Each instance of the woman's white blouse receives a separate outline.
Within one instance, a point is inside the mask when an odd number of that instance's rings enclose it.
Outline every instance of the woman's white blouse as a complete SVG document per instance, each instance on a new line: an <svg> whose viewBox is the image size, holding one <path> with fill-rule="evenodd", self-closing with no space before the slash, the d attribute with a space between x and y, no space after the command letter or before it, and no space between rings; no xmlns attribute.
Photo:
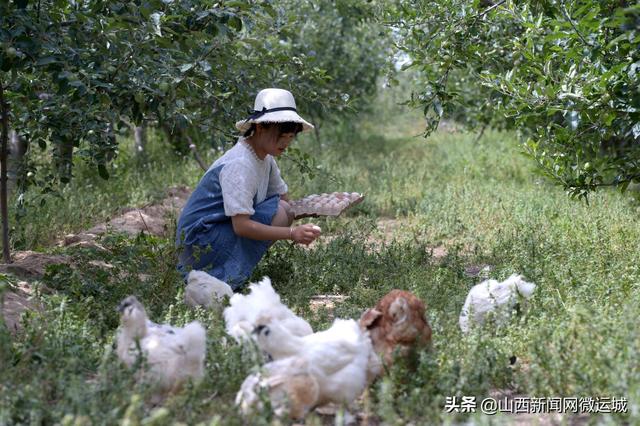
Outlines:
<svg viewBox="0 0 640 426"><path fill-rule="evenodd" d="M253 215L255 211L253 206L276 194L284 194L288 192L288 188L281 176L280 171L274 158L267 154L264 160L260 160L250 145L241 137L236 144L210 166L210 170L222 165L219 178L223 199L225 215L230 216L241 214Z"/></svg>

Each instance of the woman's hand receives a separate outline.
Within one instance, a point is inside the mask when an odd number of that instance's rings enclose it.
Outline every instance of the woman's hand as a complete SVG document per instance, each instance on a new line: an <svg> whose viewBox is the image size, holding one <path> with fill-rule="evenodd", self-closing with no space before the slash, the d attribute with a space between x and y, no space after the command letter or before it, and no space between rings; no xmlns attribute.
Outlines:
<svg viewBox="0 0 640 426"><path fill-rule="evenodd" d="M290 228L291 238L296 243L308 245L320 236L321 232L321 228L313 224L303 224Z"/></svg>

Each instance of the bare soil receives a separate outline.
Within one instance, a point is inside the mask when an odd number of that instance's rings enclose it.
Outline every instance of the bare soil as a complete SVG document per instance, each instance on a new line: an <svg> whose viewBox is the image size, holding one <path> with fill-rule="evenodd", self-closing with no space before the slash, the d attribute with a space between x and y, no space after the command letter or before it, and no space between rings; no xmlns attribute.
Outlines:
<svg viewBox="0 0 640 426"><path fill-rule="evenodd" d="M34 298L35 292L34 287L25 281L20 281L18 284L16 289L6 292L2 301L2 314L4 318L5 324L10 332L15 334L21 330L20 319L23 313L28 310L34 311L43 309Z"/></svg>

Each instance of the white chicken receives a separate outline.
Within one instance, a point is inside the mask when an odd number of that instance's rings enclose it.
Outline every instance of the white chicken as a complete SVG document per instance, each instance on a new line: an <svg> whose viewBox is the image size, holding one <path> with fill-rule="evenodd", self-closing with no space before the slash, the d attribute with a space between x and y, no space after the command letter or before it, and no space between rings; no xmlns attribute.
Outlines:
<svg viewBox="0 0 640 426"><path fill-rule="evenodd" d="M138 359L142 355L148 365L149 369L139 374L139 378L155 385L160 394L177 390L190 378L197 381L204 376L204 363L206 348L206 332L202 325L196 321L189 323L183 328L157 324L150 321L142 304L133 296L129 296L120 303L118 310L121 314L121 326L117 335L117 355L122 362L131 367Z"/></svg>
<svg viewBox="0 0 640 426"><path fill-rule="evenodd" d="M501 324L505 322L509 316L518 299L518 294L527 300L531 297L536 287L535 284L524 281L520 275L513 274L509 278L502 282L492 279L484 281L471 289L466 299L459 318L459 325L463 333L468 333L473 324L481 325L490 312L494 312L497 323Z"/></svg>
<svg viewBox="0 0 640 426"><path fill-rule="evenodd" d="M317 406L324 405L331 402L348 405L360 395L368 384L368 378L377 375L380 371L371 371L382 367L380 361L373 353L371 341L366 331L362 331L355 320L336 319L330 329L301 337L294 335L280 322L267 317L258 319L255 330L258 346L276 361L293 356L301 357L308 362L309 372L317 381L319 388Z"/></svg>
<svg viewBox="0 0 640 426"><path fill-rule="evenodd" d="M192 270L187 277L187 284L184 298L187 305L191 307L201 306L207 308L212 308L219 305L225 296L232 297L234 292L228 284L218 279L203 271Z"/></svg>
<svg viewBox="0 0 640 426"><path fill-rule="evenodd" d="M244 416L249 416L264 409L260 395L262 391L266 392L269 398L271 407L277 416L281 417L287 414L292 419L301 419L318 404L319 386L309 367L309 363L305 358L294 356L265 364L259 373L249 375L242 384L235 401Z"/></svg>
<svg viewBox="0 0 640 426"><path fill-rule="evenodd" d="M250 284L250 291L249 295L234 294L230 300L230 306L223 311L227 333L239 341L251 338L258 318L268 316L274 321L277 321L292 334L296 336L305 336L314 332L308 322L294 314L288 307L281 302L280 297L274 290L268 277L264 277L259 283Z"/></svg>

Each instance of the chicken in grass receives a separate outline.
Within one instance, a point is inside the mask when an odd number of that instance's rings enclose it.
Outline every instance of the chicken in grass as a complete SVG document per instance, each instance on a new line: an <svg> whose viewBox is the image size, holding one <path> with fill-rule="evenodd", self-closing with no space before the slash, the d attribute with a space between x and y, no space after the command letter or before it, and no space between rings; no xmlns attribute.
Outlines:
<svg viewBox="0 0 640 426"><path fill-rule="evenodd" d="M187 277L187 285L185 289L185 302L188 306L193 307L201 306L209 309L214 307L219 306L225 296L229 297L233 297L233 291L228 284L218 279L203 271L192 270Z"/></svg>
<svg viewBox="0 0 640 426"><path fill-rule="evenodd" d="M120 360L129 367L133 366L142 357L148 368L139 373L138 378L154 385L159 395L176 391L189 379L196 381L202 378L204 374L204 363L206 348L206 333L201 324L196 321L187 324L184 328L180 328L162 324L156 324L150 321L142 304L133 296L129 296L122 301L118 307L121 317L121 326L117 335L117 354Z"/></svg>
<svg viewBox="0 0 640 426"><path fill-rule="evenodd" d="M375 307L364 312L360 319L360 328L368 331L375 351L383 360L387 366L392 366L395 357L407 357L430 345L432 332L425 315L425 304L413 294L407 291L394 289L382 298Z"/></svg>
<svg viewBox="0 0 640 426"><path fill-rule="evenodd" d="M506 322L517 302L519 296L525 299L529 299L532 295L537 285L524 281L521 275L512 274L509 278L502 282L491 279L478 284L471 289L466 299L459 318L459 324L463 333L468 333L474 324L479 325L483 324L487 316L492 312L497 324L502 324Z"/></svg>
<svg viewBox="0 0 640 426"><path fill-rule="evenodd" d="M316 405L320 406L331 402L348 406L360 395L369 383L369 378L380 373L381 365L379 360L373 352L370 339L366 332L362 331L355 320L336 319L329 329L304 336L295 336L280 322L268 317L261 317L257 322L255 330L258 346L276 361L291 357L300 357L308 363L309 373L318 382L318 396Z"/></svg>
<svg viewBox="0 0 640 426"><path fill-rule="evenodd" d="M274 290L268 277L264 277L259 283L250 284L250 291L249 295L235 294L230 298L230 306L223 311L227 333L239 341L251 338L258 318L267 316L273 320L278 322L294 336L304 336L314 332L308 322L298 316L280 301L280 297Z"/></svg>
<svg viewBox="0 0 640 426"><path fill-rule="evenodd" d="M309 363L305 358L295 356L268 363L261 367L261 372L249 375L244 381L236 397L236 403L245 417L258 413L265 408L259 394L265 392L269 399L271 407L278 418L287 415L292 419L303 419L310 410L317 405L319 396L319 386L317 381L311 373Z"/></svg>

